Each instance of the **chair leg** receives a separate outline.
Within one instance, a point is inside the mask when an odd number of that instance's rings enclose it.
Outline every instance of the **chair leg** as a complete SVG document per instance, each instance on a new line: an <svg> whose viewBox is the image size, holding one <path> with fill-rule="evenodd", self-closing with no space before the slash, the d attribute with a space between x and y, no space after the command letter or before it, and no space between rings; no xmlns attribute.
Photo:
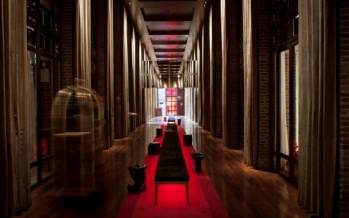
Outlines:
<svg viewBox="0 0 349 218"><path fill-rule="evenodd" d="M158 197L158 185L159 184L155 183L155 205L157 205Z"/></svg>
<svg viewBox="0 0 349 218"><path fill-rule="evenodd" d="M186 192L187 204L189 204L189 185L190 184L186 183Z"/></svg>

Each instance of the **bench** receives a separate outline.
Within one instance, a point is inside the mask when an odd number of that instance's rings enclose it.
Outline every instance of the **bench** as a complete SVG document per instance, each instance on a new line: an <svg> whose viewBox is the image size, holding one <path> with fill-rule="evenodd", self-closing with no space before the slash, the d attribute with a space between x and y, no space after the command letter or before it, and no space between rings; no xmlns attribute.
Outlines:
<svg viewBox="0 0 349 218"><path fill-rule="evenodd" d="M168 123L173 123L173 125L176 121L176 118L173 116L169 116L168 119Z"/></svg>
<svg viewBox="0 0 349 218"><path fill-rule="evenodd" d="M186 187L186 195L187 203L189 203L189 178L184 158L182 153L178 135L177 128L176 124L169 124L167 127L163 142L163 146L160 153L160 157L158 163L155 176L155 204L157 204L158 198L158 187L160 184L177 183L183 183Z"/></svg>
<svg viewBox="0 0 349 218"><path fill-rule="evenodd" d="M151 142L148 146L148 155L159 155L160 153L160 149L161 145L160 142Z"/></svg>

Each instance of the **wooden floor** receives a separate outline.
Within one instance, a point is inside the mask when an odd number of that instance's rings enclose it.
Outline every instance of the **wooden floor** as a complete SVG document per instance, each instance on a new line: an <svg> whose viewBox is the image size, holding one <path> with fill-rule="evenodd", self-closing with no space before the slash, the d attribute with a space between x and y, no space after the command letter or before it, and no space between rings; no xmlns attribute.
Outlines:
<svg viewBox="0 0 349 218"><path fill-rule="evenodd" d="M305 213L297 206L297 189L275 173L258 171L246 166L242 161L242 151L230 150L223 147L223 146L207 143L203 140L199 140L202 145L200 149L205 153L206 157L204 161L204 169L210 177L230 216L236 218L242 217L251 218L257 217L262 218L307 217ZM125 197L128 177L125 163L129 163L129 161L114 162L120 165L115 167L120 169L120 173L117 174L118 182L108 184L114 187L114 194L104 199L102 195L101 201L91 202L83 202L69 201L63 202L55 200L48 195L50 188L49 183L38 188L33 191L33 205L28 211L17 217L70 217L74 218L85 217L116 217L117 212L121 203ZM136 155L134 151L126 154L141 157L142 154ZM194 134L200 134L200 131L193 131ZM155 132L154 127L148 132ZM125 158L123 153L119 157ZM103 187L107 190L111 187ZM142 148L142 153L144 152L144 148ZM124 151L120 148L120 152ZM202 136L196 136L202 138Z"/></svg>
<svg viewBox="0 0 349 218"><path fill-rule="evenodd" d="M205 166L213 182L218 193L223 201L225 206L228 211L230 217L244 217L248 218L255 217L282 218L280 217L308 217L297 205L297 191L295 187L287 182L277 174L255 170L245 165L242 161L242 153L239 151L225 150L223 156L222 167L220 171L214 166L220 163L216 161L213 163L207 158Z"/></svg>

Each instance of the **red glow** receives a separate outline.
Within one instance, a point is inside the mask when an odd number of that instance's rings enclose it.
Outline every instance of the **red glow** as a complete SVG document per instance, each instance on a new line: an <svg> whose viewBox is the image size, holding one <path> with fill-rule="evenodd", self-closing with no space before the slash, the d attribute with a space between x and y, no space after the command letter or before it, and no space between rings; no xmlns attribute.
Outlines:
<svg viewBox="0 0 349 218"><path fill-rule="evenodd" d="M158 196L158 205L160 205L164 207L169 207L182 206L186 204L186 186L183 184L160 184L158 188L159 193Z"/></svg>
<svg viewBox="0 0 349 218"><path fill-rule="evenodd" d="M180 141L190 180L189 183L189 204L187 204L186 197L186 189L184 184L160 184L158 188L158 204L155 206L155 185L154 180L158 156L147 156L144 162L148 165L147 172L146 183L147 187L146 191L138 195L129 194L123 203L118 214L118 218L135 218L168 217L191 218L195 217L206 218L216 217L223 218L227 218L228 216L206 173L196 174L194 171L194 163L191 158L191 154L193 151L191 147L185 147L183 143L183 130L180 126L178 129ZM162 138L155 138L155 141L160 141L162 144Z"/></svg>
<svg viewBox="0 0 349 218"><path fill-rule="evenodd" d="M169 28L167 29L174 29L178 28L179 25L177 21L169 21L165 23L167 24L165 25Z"/></svg>

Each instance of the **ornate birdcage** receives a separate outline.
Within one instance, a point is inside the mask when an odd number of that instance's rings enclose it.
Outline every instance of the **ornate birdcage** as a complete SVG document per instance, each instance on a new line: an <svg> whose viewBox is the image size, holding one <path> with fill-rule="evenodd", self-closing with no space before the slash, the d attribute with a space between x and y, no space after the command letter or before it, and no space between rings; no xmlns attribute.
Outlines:
<svg viewBox="0 0 349 218"><path fill-rule="evenodd" d="M69 86L59 91L53 102L52 109L52 137L54 156L54 184L53 191L55 195L62 197L86 196L97 191L98 189L96 181L97 169L101 162L102 151L105 144L104 129L104 108L102 99L93 90L80 85Z"/></svg>

